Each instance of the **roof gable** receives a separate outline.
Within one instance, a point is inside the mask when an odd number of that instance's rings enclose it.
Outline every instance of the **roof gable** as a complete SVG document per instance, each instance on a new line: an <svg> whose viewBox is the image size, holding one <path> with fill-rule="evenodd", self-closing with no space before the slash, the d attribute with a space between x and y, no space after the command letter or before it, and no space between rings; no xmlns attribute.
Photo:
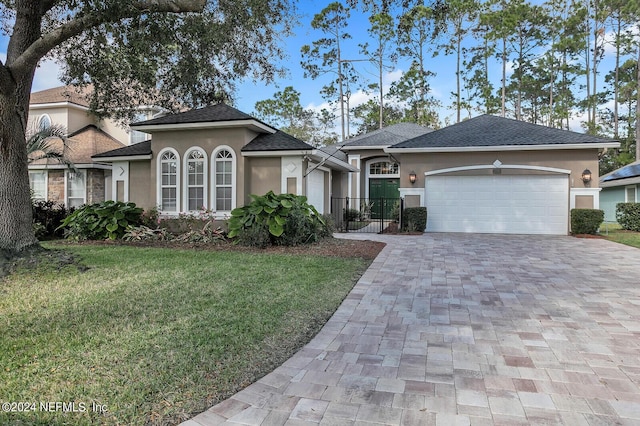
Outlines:
<svg viewBox="0 0 640 426"><path fill-rule="evenodd" d="M489 115L482 115L459 123L431 132L392 146L393 149L465 148L485 147L492 148L547 146L554 145L558 147L581 144L588 146L600 147L604 144L618 144L614 140L606 138L543 126L522 121Z"/></svg>
<svg viewBox="0 0 640 426"><path fill-rule="evenodd" d="M144 156L149 156L152 154L151 145L151 140L147 140L142 142L101 153L93 156L94 159L106 158L121 157Z"/></svg>
<svg viewBox="0 0 640 426"><path fill-rule="evenodd" d="M30 105L34 105L67 102L88 108L89 106L88 95L91 90L85 89L80 89L75 86L67 85L44 90L31 93L30 98Z"/></svg>
<svg viewBox="0 0 640 426"><path fill-rule="evenodd" d="M433 132L434 130L414 123L398 123L393 125L357 136L346 141L343 147L346 149L362 147L385 147L397 144L427 133Z"/></svg>
<svg viewBox="0 0 640 426"><path fill-rule="evenodd" d="M275 151L302 150L313 150L314 148L310 145L282 131L279 130L272 134L260 134L250 142L242 148L241 152Z"/></svg>

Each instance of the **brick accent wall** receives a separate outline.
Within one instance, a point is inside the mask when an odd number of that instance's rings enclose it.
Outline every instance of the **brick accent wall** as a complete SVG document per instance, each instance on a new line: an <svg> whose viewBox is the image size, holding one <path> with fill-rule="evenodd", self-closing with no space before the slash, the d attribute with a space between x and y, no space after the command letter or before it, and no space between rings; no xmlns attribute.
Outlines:
<svg viewBox="0 0 640 426"><path fill-rule="evenodd" d="M99 203L105 201L105 181L104 170L100 169L87 169L87 204Z"/></svg>
<svg viewBox="0 0 640 426"><path fill-rule="evenodd" d="M64 170L48 170L48 179L47 200L55 202L62 204L66 203L65 202L65 187Z"/></svg>

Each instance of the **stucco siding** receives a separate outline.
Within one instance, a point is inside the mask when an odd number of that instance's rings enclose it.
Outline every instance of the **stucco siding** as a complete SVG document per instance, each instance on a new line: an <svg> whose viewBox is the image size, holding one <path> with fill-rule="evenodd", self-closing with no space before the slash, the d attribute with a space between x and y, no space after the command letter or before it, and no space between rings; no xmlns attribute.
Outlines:
<svg viewBox="0 0 640 426"><path fill-rule="evenodd" d="M152 208L157 207L155 183L152 183L151 174L151 170L155 170L155 160L149 161L133 161L129 163L129 201L135 202L137 206L141 207L146 210Z"/></svg>
<svg viewBox="0 0 640 426"><path fill-rule="evenodd" d="M245 164L249 167L250 173L247 185L247 195L242 204L250 202L249 194L263 195L269 191L272 191L277 194L281 193L281 157L252 157L245 159Z"/></svg>
<svg viewBox="0 0 640 426"><path fill-rule="evenodd" d="M585 184L581 180L582 170L589 169L592 173L591 187L596 187L599 180L598 171L598 150L594 149L578 150L521 151L465 153L429 153L393 154L400 161L400 187L424 187L425 181L425 172L465 166L482 165L491 165L497 160L506 165L516 165L544 167L571 170L570 181L570 187L584 188ZM493 169L486 169L455 173L461 175L488 175L493 173ZM523 171L504 169L501 174L532 174L531 170ZM409 174L412 170L416 172L418 178L414 184L409 183Z"/></svg>

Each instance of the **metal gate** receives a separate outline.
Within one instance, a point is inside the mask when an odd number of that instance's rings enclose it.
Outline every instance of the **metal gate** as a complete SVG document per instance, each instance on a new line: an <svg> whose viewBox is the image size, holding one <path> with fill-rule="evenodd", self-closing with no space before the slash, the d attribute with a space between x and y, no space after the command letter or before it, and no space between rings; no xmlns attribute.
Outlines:
<svg viewBox="0 0 640 426"><path fill-rule="evenodd" d="M402 225L398 222L402 219L400 213L403 209L403 198L378 198L372 199L347 197L345 198L331 198L331 214L334 220L337 232L383 233L387 229L397 227L396 229L400 229Z"/></svg>

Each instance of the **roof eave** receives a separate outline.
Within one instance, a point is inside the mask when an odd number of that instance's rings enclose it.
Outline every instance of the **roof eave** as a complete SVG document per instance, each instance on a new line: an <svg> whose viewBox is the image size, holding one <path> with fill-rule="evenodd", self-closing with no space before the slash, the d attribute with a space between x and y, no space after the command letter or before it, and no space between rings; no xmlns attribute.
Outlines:
<svg viewBox="0 0 640 426"><path fill-rule="evenodd" d="M60 102L41 103L37 104L29 104L29 109L37 110L40 109L58 108L62 107L67 108L72 108L79 109L83 111L89 111L90 109L89 107L72 102L68 101L64 101Z"/></svg>
<svg viewBox="0 0 640 426"><path fill-rule="evenodd" d="M346 162L334 157L330 157L326 152L316 149L309 155L313 160L319 163L329 164L332 166L331 168L342 171L351 172L356 172L360 171L358 168L351 165Z"/></svg>
<svg viewBox="0 0 640 426"><path fill-rule="evenodd" d="M209 122L181 123L161 124L152 124L144 125L132 124L130 127L135 130L150 133L177 130L195 130L221 128L246 128L261 133L276 133L277 130L257 120L251 119L246 120L232 120Z"/></svg>
<svg viewBox="0 0 640 426"><path fill-rule="evenodd" d="M247 157L264 157L287 156L293 156L308 155L313 151L310 149L305 150L271 150L249 151L241 151L241 155Z"/></svg>
<svg viewBox="0 0 640 426"><path fill-rule="evenodd" d="M384 149L388 148L392 146L391 144L384 145L364 146L351 146L347 144L346 144L340 148L347 151L352 150L377 150Z"/></svg>
<svg viewBox="0 0 640 426"><path fill-rule="evenodd" d="M410 148L398 148L390 147L383 150L388 153L429 153L452 152L478 152L501 151L525 151L548 150L583 149L592 149L615 148L621 147L619 142L604 142L602 143L588 143L566 144L529 145L511 145L489 146L476 146L454 147L432 147Z"/></svg>
<svg viewBox="0 0 640 426"><path fill-rule="evenodd" d="M141 155L128 155L122 156L100 157L91 157L96 162L106 162L129 161L134 161L149 160L153 158L153 154L145 154Z"/></svg>

